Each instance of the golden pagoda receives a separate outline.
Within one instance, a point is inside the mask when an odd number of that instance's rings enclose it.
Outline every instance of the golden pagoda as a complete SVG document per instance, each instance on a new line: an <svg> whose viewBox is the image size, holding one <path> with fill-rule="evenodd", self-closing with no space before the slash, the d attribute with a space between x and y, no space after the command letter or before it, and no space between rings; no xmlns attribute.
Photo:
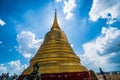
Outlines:
<svg viewBox="0 0 120 80"><path fill-rule="evenodd" d="M51 30L45 35L44 40L37 52L35 56L30 60L30 66L26 69L23 71L22 75L26 75L30 74L33 70L33 65L37 62L39 66L39 70L40 74L44 76L47 75L48 79L47 78L45 79L41 79L44 80L50 80L50 76L50 75L54 75L52 77L55 75L60 75L57 77L61 78L59 77L64 74L67 76L70 76L70 73L72 76L73 72L75 75L76 73L80 75L82 74L80 73L84 74L85 78L88 78L89 76L89 74L86 68L80 63L80 59L79 58L74 52L72 48L68 42L67 38L64 32L60 29L57 19L57 13L55 10L55 15L53 24ZM53 78L55 79L51 79L52 80L57 80L57 78ZM67 79L65 80L69 80L71 79ZM76 79L72 79L70 80L74 80ZM64 78L60 79L63 80L63 79ZM81 78L80 80L82 80Z"/></svg>

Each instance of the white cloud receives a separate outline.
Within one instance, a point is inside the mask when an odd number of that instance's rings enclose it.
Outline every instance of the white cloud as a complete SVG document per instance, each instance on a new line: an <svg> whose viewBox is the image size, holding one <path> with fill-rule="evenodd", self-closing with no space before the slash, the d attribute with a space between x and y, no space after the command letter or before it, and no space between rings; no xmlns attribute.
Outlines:
<svg viewBox="0 0 120 80"><path fill-rule="evenodd" d="M101 34L102 33L96 40L96 44L97 50L99 50L101 54L103 53L107 53L108 51L106 50L112 51L115 47L116 49L114 50L118 49L117 46L117 45L120 41L120 30L119 30L116 28L111 27L107 28L103 27L102 30Z"/></svg>
<svg viewBox="0 0 120 80"><path fill-rule="evenodd" d="M66 16L66 19L68 19L73 16L73 13L68 12Z"/></svg>
<svg viewBox="0 0 120 80"><path fill-rule="evenodd" d="M72 49L74 46L72 43L71 45Z"/></svg>
<svg viewBox="0 0 120 80"><path fill-rule="evenodd" d="M94 40L90 42L84 44L83 46L84 54L79 56L82 58L82 63L86 65L86 67L87 65L89 69L98 69L100 67L105 68L103 69L108 70L108 66L109 66L109 70L116 69L114 68L118 65L115 64L119 64L120 66L120 63L114 63L114 60L118 59L117 58L115 59L111 62L110 63L110 59L116 56L120 57L120 50L117 44L120 42L120 30L119 30L116 28L111 27L107 28L103 27L101 33L101 35L99 36Z"/></svg>
<svg viewBox="0 0 120 80"><path fill-rule="evenodd" d="M0 75L2 73L6 73L7 69L4 65L5 64L0 64Z"/></svg>
<svg viewBox="0 0 120 80"><path fill-rule="evenodd" d="M61 2L63 0L56 0L56 2Z"/></svg>
<svg viewBox="0 0 120 80"><path fill-rule="evenodd" d="M66 19L70 19L73 15L72 11L76 6L76 0L66 0L68 1L65 0L64 3L63 11L66 15Z"/></svg>
<svg viewBox="0 0 120 80"><path fill-rule="evenodd" d="M21 64L20 60L15 60L17 61L12 61L8 62L8 66L3 65L5 64L0 64L0 74L5 73L10 73L10 75L13 75L14 73L19 74L21 74L22 71L28 67L28 65L26 64Z"/></svg>
<svg viewBox="0 0 120 80"><path fill-rule="evenodd" d="M36 39L35 33L34 35L32 32L28 31L22 31L21 33L17 35L17 41L19 45L18 47L17 45L17 50L26 58L30 58L31 57L35 54L37 50L40 46L41 42L42 44L43 39Z"/></svg>
<svg viewBox="0 0 120 80"><path fill-rule="evenodd" d="M107 21L106 24L110 24L108 25L112 24L118 20L115 19L111 19Z"/></svg>
<svg viewBox="0 0 120 80"><path fill-rule="evenodd" d="M113 16L109 13L108 12L106 24L109 24L107 25L112 26L110 25L116 22L120 22L120 17L114 18L115 17L111 17Z"/></svg>
<svg viewBox="0 0 120 80"><path fill-rule="evenodd" d="M2 44L2 41L0 41L0 44Z"/></svg>
<svg viewBox="0 0 120 80"><path fill-rule="evenodd" d="M6 24L3 20L0 19L0 25L3 26Z"/></svg>
<svg viewBox="0 0 120 80"><path fill-rule="evenodd" d="M10 66L10 71L9 69L10 74L15 74L13 73L21 74L22 71L28 67L26 64L24 64L22 65L20 61L21 60L15 60L17 61L12 61L8 63Z"/></svg>
<svg viewBox="0 0 120 80"><path fill-rule="evenodd" d="M94 21L98 21L96 20L101 17L103 18L107 18L107 15L110 13L113 19L114 18L119 18L120 16L119 12L120 14L120 1L116 0L108 0L110 1L106 0L93 0L92 8L91 9L89 13L90 19L90 20Z"/></svg>
<svg viewBox="0 0 120 80"><path fill-rule="evenodd" d="M73 10L76 6L76 0L56 0L56 2L62 2L64 4L63 9L63 11L66 16L65 18L68 20L69 19L73 16L72 10L73 12Z"/></svg>

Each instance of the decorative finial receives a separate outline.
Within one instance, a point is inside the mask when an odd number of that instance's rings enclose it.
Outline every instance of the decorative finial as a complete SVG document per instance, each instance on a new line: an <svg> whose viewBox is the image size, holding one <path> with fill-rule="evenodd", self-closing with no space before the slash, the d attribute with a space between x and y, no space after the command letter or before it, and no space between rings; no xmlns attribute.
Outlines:
<svg viewBox="0 0 120 80"><path fill-rule="evenodd" d="M57 9L55 9L55 17L57 14Z"/></svg>
<svg viewBox="0 0 120 80"><path fill-rule="evenodd" d="M51 29L52 30L61 30L58 24L57 17L57 10L55 8L55 15L53 25Z"/></svg>

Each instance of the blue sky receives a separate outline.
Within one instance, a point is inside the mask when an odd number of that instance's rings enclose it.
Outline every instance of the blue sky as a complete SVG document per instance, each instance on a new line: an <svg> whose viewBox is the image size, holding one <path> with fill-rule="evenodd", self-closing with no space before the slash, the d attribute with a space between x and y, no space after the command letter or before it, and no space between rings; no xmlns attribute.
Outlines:
<svg viewBox="0 0 120 80"><path fill-rule="evenodd" d="M98 71L99 71L98 67L102 67L104 71L120 71L120 48L118 47L118 43L120 43L120 2L117 0L109 0L109 2L106 0L16 0L0 0L0 74L3 72L10 72L11 75L15 73L20 74L29 64L30 59L32 58L38 49L42 42L46 33L50 30L51 27L53 22L55 9L57 9L57 15L59 24L61 28L65 33L67 36L69 42L73 48L75 53L80 57L81 61L82 64L87 67L88 70L93 69L91 70Z"/></svg>

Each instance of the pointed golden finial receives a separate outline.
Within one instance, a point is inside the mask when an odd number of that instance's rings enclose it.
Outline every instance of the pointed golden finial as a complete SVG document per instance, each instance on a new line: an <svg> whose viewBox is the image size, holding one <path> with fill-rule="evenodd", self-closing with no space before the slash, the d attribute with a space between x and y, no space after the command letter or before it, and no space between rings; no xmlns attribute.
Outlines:
<svg viewBox="0 0 120 80"><path fill-rule="evenodd" d="M57 10L55 8L55 18L57 14Z"/></svg>
<svg viewBox="0 0 120 80"><path fill-rule="evenodd" d="M55 15L53 25L51 29L52 30L57 30L55 29L59 30L57 29L61 30L58 24L57 17L57 10L55 8Z"/></svg>

